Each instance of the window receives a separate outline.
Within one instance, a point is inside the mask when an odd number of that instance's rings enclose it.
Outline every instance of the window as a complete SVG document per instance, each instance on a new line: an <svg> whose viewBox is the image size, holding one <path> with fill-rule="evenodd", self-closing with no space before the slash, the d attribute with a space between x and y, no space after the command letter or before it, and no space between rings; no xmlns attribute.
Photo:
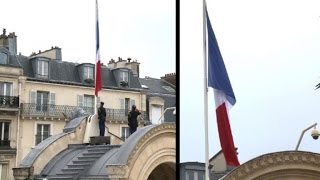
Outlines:
<svg viewBox="0 0 320 180"><path fill-rule="evenodd" d="M84 95L84 109L85 111L93 114L94 100L94 96L90 95Z"/></svg>
<svg viewBox="0 0 320 180"><path fill-rule="evenodd" d="M203 171L198 171L198 180L205 180L205 172Z"/></svg>
<svg viewBox="0 0 320 180"><path fill-rule="evenodd" d="M7 64L8 59L8 55L6 53L0 52L0 64Z"/></svg>
<svg viewBox="0 0 320 180"><path fill-rule="evenodd" d="M126 139L129 137L129 128L127 127L121 127L121 139L125 140Z"/></svg>
<svg viewBox="0 0 320 180"><path fill-rule="evenodd" d="M0 82L0 95L5 96L9 96L11 95L12 87L12 83L2 82Z"/></svg>
<svg viewBox="0 0 320 180"><path fill-rule="evenodd" d="M0 179L4 180L7 179L8 179L8 164L0 164Z"/></svg>
<svg viewBox="0 0 320 180"><path fill-rule="evenodd" d="M135 104L135 100L128 98L124 98L126 99L120 99L120 111L122 115L123 117L123 115L127 116L129 111L131 110L131 106Z"/></svg>
<svg viewBox="0 0 320 180"><path fill-rule="evenodd" d="M186 180L195 180L194 175L195 177L195 175L194 171L188 170L186 172Z"/></svg>
<svg viewBox="0 0 320 180"><path fill-rule="evenodd" d="M47 112L48 108L48 102L49 92L37 91L36 108L37 111Z"/></svg>
<svg viewBox="0 0 320 180"><path fill-rule="evenodd" d="M120 72L120 80L119 78L120 82L121 82L125 81L123 82L129 82L129 75L128 71L123 70L121 71Z"/></svg>
<svg viewBox="0 0 320 180"><path fill-rule="evenodd" d="M38 77L41 77L48 78L48 66L49 62L47 61L38 61L38 72L37 70L38 74L37 73Z"/></svg>
<svg viewBox="0 0 320 180"><path fill-rule="evenodd" d="M36 141L36 145L38 144L49 137L50 137L50 124L37 124L37 128Z"/></svg>
<svg viewBox="0 0 320 180"><path fill-rule="evenodd" d="M93 67L84 67L84 79L93 79Z"/></svg>
<svg viewBox="0 0 320 180"><path fill-rule="evenodd" d="M0 147L6 146L10 146L9 133L10 135L10 122L6 121L2 121L1 123L0 121Z"/></svg>

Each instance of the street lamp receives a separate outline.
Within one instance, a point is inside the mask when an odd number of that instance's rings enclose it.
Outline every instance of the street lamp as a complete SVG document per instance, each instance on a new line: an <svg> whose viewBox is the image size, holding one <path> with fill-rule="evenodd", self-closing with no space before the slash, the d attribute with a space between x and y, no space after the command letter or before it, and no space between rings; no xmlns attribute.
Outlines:
<svg viewBox="0 0 320 180"><path fill-rule="evenodd" d="M314 123L314 124L303 130L300 137L295 150L297 151L299 147L303 136L305 132L312 128L313 126L314 128L311 133L311 135L315 140L318 139L318 138L320 134L318 130L316 128L317 123Z"/></svg>
<svg viewBox="0 0 320 180"><path fill-rule="evenodd" d="M176 107L169 107L165 109L165 110L161 115L158 121L158 124L160 120L161 120L161 124L164 122L162 122L161 118L162 118L167 110L174 109L173 114L174 115L176 115Z"/></svg>

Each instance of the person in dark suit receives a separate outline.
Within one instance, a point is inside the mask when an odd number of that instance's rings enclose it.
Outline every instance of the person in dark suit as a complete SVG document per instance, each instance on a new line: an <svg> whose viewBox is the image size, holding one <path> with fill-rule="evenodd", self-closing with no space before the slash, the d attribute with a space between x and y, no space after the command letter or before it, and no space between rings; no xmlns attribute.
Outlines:
<svg viewBox="0 0 320 180"><path fill-rule="evenodd" d="M141 114L139 110L135 108L137 107L134 105L132 105L132 108L128 115L128 122L130 135L134 133L137 129L138 125L138 122L137 117Z"/></svg>
<svg viewBox="0 0 320 180"><path fill-rule="evenodd" d="M102 106L104 106L104 102L102 102L101 101L100 106L98 109L98 116L99 122L100 136L104 136L105 134L105 129L106 113L106 109Z"/></svg>

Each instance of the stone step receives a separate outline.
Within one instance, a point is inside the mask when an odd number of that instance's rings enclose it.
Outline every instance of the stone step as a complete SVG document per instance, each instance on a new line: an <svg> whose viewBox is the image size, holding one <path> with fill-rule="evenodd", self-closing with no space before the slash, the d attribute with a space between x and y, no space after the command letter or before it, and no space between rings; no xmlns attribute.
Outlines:
<svg viewBox="0 0 320 180"><path fill-rule="evenodd" d="M87 146L87 150L90 151L104 150L107 151L111 149L109 146L101 146L97 145L95 146Z"/></svg>
<svg viewBox="0 0 320 180"><path fill-rule="evenodd" d="M78 160L85 160L94 161L100 158L102 156L92 156L86 157L88 156L81 156L83 157L78 157Z"/></svg>
<svg viewBox="0 0 320 180"><path fill-rule="evenodd" d="M73 176L73 177L80 174L79 172L67 171L63 171L60 173L55 174L58 176Z"/></svg>
<svg viewBox="0 0 320 180"><path fill-rule="evenodd" d="M97 159L82 159L73 161L72 160L73 164L80 164L84 165L89 164L90 165Z"/></svg>
<svg viewBox="0 0 320 180"><path fill-rule="evenodd" d="M91 165L91 163L87 163L85 164L71 164L66 166L69 168L82 168L80 167L84 168Z"/></svg>
<svg viewBox="0 0 320 180"><path fill-rule="evenodd" d="M90 157L94 156L95 157L100 156L100 157L106 153L104 152L89 152L87 153L83 153L83 156L87 157L90 156Z"/></svg>
<svg viewBox="0 0 320 180"><path fill-rule="evenodd" d="M74 168L76 167L70 168L69 167L67 168L62 169L62 172L79 172L84 171L85 168L83 167L78 167Z"/></svg>
<svg viewBox="0 0 320 180"><path fill-rule="evenodd" d="M53 176L51 177L47 177L48 180L73 180L74 179L73 176Z"/></svg>

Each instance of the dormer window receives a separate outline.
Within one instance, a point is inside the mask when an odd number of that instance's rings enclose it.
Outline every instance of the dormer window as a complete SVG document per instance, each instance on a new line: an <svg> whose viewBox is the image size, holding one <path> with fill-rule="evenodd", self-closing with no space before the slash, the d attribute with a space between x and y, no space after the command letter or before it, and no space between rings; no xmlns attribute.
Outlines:
<svg viewBox="0 0 320 180"><path fill-rule="evenodd" d="M37 72L38 76L44 78L48 78L48 74L49 62L47 61L38 61L38 67Z"/></svg>
<svg viewBox="0 0 320 180"><path fill-rule="evenodd" d="M126 70L121 70L120 72L120 76L118 77L120 77L119 81L121 86L128 86L129 80L129 72Z"/></svg>
<svg viewBox="0 0 320 180"><path fill-rule="evenodd" d="M84 67L84 79L92 79L93 81L93 67Z"/></svg>
<svg viewBox="0 0 320 180"><path fill-rule="evenodd" d="M7 64L8 62L8 55L6 53L0 52L0 64Z"/></svg>

